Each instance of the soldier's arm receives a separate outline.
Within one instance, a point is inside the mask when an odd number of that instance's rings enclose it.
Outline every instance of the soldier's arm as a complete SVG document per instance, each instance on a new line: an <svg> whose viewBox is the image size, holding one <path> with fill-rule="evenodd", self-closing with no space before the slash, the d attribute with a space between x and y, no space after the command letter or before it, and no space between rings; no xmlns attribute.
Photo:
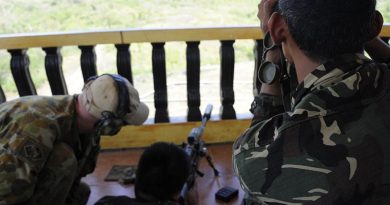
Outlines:
<svg viewBox="0 0 390 205"><path fill-rule="evenodd" d="M276 82L270 85L262 84L260 91L252 103L250 110L254 116L252 120L252 124L268 119L277 114L284 112L281 94L281 88L280 83ZM261 25L260 27L263 33L264 34L268 32L268 22L270 17L274 11L278 0L262 0L258 6L258 13L257 15L260 21ZM280 51L277 49L270 49L266 54L262 60L271 62L276 63L280 62Z"/></svg>
<svg viewBox="0 0 390 205"><path fill-rule="evenodd" d="M269 85L264 83L261 85L261 89L259 95L255 97L250 110L254 116L252 121L254 123L262 121L268 119L277 114L284 112L283 102L281 95L281 84L277 81ZM280 51L276 49L270 50L266 53L265 60L270 62L277 63L280 61Z"/></svg>
<svg viewBox="0 0 390 205"><path fill-rule="evenodd" d="M25 165L25 163L13 155L11 154L4 154L0 156L0 169L2 173L0 176L1 185L0 186L0 202L4 202L6 204L15 204L24 202L28 200L32 196L34 189L35 185L35 181L33 176L28 171L32 168L28 166L19 166L21 165Z"/></svg>
<svg viewBox="0 0 390 205"><path fill-rule="evenodd" d="M0 156L0 202L3 202L7 204L15 204L27 201L34 194L34 190L36 186L38 177L51 151L54 138L50 137L45 139L41 136L37 137L33 135L39 135L39 127L34 127L37 129L29 130L40 121L37 120L24 127L25 128L14 132L15 134L11 134L11 140L3 146Z"/></svg>

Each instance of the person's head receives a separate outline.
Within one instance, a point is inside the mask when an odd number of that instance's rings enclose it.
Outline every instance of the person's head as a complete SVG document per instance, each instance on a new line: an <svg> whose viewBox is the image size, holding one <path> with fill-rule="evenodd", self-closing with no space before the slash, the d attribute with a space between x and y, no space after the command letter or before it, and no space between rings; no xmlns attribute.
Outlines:
<svg viewBox="0 0 390 205"><path fill-rule="evenodd" d="M140 102L139 96L137 91L126 78L115 74L104 74L90 78L83 88L82 92L78 97L78 105L79 127L83 127L83 124L94 124L81 131L90 132L94 132L96 131L104 135L112 135L117 133L123 125L140 125L147 119L149 111L147 106L144 103Z"/></svg>
<svg viewBox="0 0 390 205"><path fill-rule="evenodd" d="M288 32L297 45L307 57L317 62L323 62L340 54L362 52L364 43L378 35L382 26L383 20L379 12L375 11L376 0L279 0L277 9L281 16L274 16L273 28L270 28L271 35L275 41L283 42L285 37L281 36L281 30L278 26L283 24L274 20L277 19L282 19L288 28Z"/></svg>
<svg viewBox="0 0 390 205"><path fill-rule="evenodd" d="M142 201L158 201L175 200L179 194L189 175L190 165L188 156L184 150L176 145L171 143L162 142L158 142L153 144L144 151L140 158L136 174L135 191L136 199Z"/></svg>

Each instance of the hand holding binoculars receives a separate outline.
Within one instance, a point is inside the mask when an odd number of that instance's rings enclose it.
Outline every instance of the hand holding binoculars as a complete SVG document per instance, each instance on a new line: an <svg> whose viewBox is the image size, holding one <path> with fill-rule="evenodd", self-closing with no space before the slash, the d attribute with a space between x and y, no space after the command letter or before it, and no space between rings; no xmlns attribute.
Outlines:
<svg viewBox="0 0 390 205"><path fill-rule="evenodd" d="M281 81L287 78L288 78L285 66L283 62L284 61L284 57L281 48L281 46L274 43L268 31L265 35L263 42L263 49L264 49L262 57L262 61L258 70L257 76L260 82L264 83L269 85L274 83L276 81ZM279 49L280 55L280 62L279 64L269 61L265 60L266 58L266 54L270 51L275 49Z"/></svg>

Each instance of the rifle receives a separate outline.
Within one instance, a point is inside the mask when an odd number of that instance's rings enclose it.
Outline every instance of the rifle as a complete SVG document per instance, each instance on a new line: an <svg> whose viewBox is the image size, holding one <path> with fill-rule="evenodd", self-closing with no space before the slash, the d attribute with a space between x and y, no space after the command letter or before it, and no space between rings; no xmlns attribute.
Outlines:
<svg viewBox="0 0 390 205"><path fill-rule="evenodd" d="M183 143L182 147L185 151L189 157L191 166L189 175L187 180L182 189L180 194L179 201L180 205L188 205L188 194L190 190L194 187L196 176L204 177L204 174L198 169L199 165L199 161L202 157L206 157L207 161L209 165L213 170L216 177L220 174L213 164L211 156L209 155L205 146L205 142L202 139L203 132L205 128L207 121L210 119L213 106L210 104L208 104L202 117L202 122L200 127L193 128L189 134L187 138L187 143Z"/></svg>

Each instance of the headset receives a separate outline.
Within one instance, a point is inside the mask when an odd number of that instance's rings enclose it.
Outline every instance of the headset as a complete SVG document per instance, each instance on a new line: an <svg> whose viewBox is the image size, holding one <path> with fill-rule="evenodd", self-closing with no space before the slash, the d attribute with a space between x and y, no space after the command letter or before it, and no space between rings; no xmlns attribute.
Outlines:
<svg viewBox="0 0 390 205"><path fill-rule="evenodd" d="M116 87L118 99L118 103L117 110L114 112L108 111L104 111L101 113L102 117L96 122L94 126L96 128L98 135L114 135L118 133L123 125L125 124L124 119L125 115L130 112L130 106L128 89L125 81L122 76L115 74L102 74L110 76L114 80ZM93 76L87 79L87 85L98 78L99 76Z"/></svg>

